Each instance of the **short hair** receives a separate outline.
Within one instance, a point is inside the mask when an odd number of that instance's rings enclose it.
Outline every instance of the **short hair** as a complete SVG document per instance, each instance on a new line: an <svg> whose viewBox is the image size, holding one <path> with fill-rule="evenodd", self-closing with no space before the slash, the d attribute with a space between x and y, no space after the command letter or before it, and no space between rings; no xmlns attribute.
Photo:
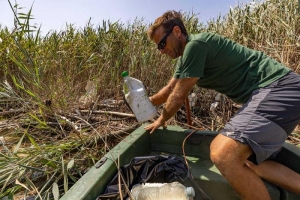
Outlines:
<svg viewBox="0 0 300 200"><path fill-rule="evenodd" d="M158 17L153 24L149 27L147 32L148 36L152 41L155 30L156 31L158 27L163 26L166 31L166 32L170 30L175 26L179 26L181 30L181 32L185 35L187 35L187 32L182 19L182 14L173 10L172 10L165 12L162 16Z"/></svg>

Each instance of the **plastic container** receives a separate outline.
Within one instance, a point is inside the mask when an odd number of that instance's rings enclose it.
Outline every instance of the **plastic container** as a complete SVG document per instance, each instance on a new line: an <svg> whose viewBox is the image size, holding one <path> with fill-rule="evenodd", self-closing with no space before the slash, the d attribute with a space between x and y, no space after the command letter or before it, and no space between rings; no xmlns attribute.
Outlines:
<svg viewBox="0 0 300 200"><path fill-rule="evenodd" d="M134 185L131 191L132 195L132 197L136 200L163 200L167 199L178 200L191 200L195 196L195 192L193 188L194 187L186 187L180 183L178 182L174 182L170 183L150 183Z"/></svg>
<svg viewBox="0 0 300 200"><path fill-rule="evenodd" d="M127 71L122 72L122 77L124 78L123 91L125 98L131 109L135 115L137 120L140 122L144 122L149 120L152 119L157 116L157 110L155 106L151 103L147 94L147 92L143 84L140 80L133 78L129 76Z"/></svg>

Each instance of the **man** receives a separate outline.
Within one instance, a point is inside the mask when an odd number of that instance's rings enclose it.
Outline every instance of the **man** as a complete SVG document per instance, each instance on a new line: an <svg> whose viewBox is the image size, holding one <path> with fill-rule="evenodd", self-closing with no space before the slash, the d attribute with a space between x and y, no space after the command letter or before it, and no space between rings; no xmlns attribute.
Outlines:
<svg viewBox="0 0 300 200"><path fill-rule="evenodd" d="M154 24L148 29L148 37L155 42L159 50L173 59L178 58L175 72L169 83L156 94L150 97L152 104L158 105L166 102L161 115L155 122L144 128L152 133L159 127L165 126L165 122L173 116L180 108L194 85L205 88L212 89L224 94L234 101L245 104L234 117L229 121L212 142L210 147L212 160L222 174L243 199L261 199L266 200L271 198L261 178L300 195L300 175L286 167L271 160L280 150L287 137L300 122L300 76L278 62L259 51L252 50L216 34L204 33L189 36L182 21L182 15L175 11L168 11L155 20Z"/></svg>

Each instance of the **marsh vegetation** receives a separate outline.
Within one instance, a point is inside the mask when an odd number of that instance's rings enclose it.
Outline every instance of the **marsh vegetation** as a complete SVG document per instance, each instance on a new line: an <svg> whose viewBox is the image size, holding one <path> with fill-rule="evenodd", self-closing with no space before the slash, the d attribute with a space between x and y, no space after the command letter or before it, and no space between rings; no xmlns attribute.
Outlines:
<svg viewBox="0 0 300 200"><path fill-rule="evenodd" d="M16 13L16 25L14 31L0 25L0 183L0 198L13 199L33 196L37 199L56 199L66 191L92 166L108 151L139 125L123 100L121 71L128 70L131 76L143 81L151 96L167 83L171 76L176 62L163 56L156 50L156 46L147 38L146 32L149 24L138 18L127 24L119 22L104 21L99 25L95 25L90 22L78 29L71 24L67 24L64 30L54 30L42 36L38 27L31 26L30 22L32 18L30 10L27 14ZM212 20L205 24L201 20L201 15L193 13L185 13L184 18L188 33L194 33L206 31L218 33L249 47L263 52L300 73L300 9L297 0L270 0L262 3L238 4L225 15ZM219 106L211 113L210 105L215 102L216 92L195 87L194 92L197 98L196 104L192 109L192 128L211 130L219 130L234 113L240 105L235 104L221 94ZM184 104L182 108L168 123L188 128ZM297 146L300 140L296 129L294 134L288 139Z"/></svg>

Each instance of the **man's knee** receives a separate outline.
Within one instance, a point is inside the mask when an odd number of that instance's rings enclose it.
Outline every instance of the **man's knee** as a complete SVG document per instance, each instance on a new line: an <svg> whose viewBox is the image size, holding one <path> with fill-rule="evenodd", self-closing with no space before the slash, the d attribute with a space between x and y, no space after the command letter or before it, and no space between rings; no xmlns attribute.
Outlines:
<svg viewBox="0 0 300 200"><path fill-rule="evenodd" d="M252 152L251 148L247 145L241 143L223 135L219 134L212 142L210 146L210 157L212 161L219 169L227 167L231 165L235 165L239 164L242 166Z"/></svg>
<svg viewBox="0 0 300 200"><path fill-rule="evenodd" d="M212 161L219 169L222 168L223 165L226 165L226 163L230 162L230 158L231 158L229 150L227 147L228 145L224 140L224 139L226 140L223 135L218 135L212 142L210 146L210 157Z"/></svg>
<svg viewBox="0 0 300 200"><path fill-rule="evenodd" d="M225 152L223 150L223 146L221 145L220 144L218 140L217 139L213 140L210 146L210 157L213 163L214 162L215 164L223 162L223 159L227 156L222 154Z"/></svg>

